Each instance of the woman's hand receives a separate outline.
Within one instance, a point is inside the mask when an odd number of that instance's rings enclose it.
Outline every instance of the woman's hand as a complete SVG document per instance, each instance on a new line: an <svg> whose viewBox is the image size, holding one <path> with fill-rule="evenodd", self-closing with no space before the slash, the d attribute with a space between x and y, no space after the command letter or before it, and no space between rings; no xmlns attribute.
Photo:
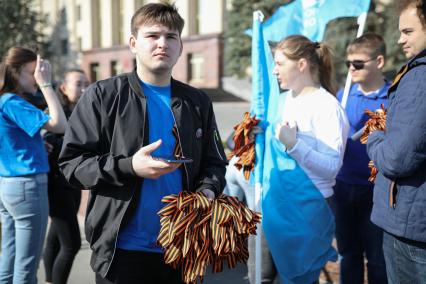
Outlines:
<svg viewBox="0 0 426 284"><path fill-rule="evenodd" d="M295 122L293 126L290 126L288 122L284 122L286 123L281 123L277 124L276 129L276 138L281 141L280 142L284 144L287 149L287 150L291 150L295 145L297 142L296 133L297 135L297 126Z"/></svg>
<svg viewBox="0 0 426 284"><path fill-rule="evenodd" d="M51 85L51 66L48 60L45 60L40 57L40 55L37 55L36 68L35 67L34 77L36 81L36 82L40 88L46 87L50 87Z"/></svg>

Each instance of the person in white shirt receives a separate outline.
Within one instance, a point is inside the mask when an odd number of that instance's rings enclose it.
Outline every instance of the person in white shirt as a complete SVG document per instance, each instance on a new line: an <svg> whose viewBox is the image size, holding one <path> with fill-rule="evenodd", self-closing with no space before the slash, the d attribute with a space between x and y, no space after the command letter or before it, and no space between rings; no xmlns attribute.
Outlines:
<svg viewBox="0 0 426 284"><path fill-rule="evenodd" d="M290 36L278 44L274 55L275 64L274 73L277 77L281 88L292 91L287 95L282 112L282 121L276 128L277 137L286 148L287 153L297 162L325 198L329 198L333 193L333 187L335 183L335 178L342 164L346 141L349 129L348 121L344 111L335 97L336 90L334 86L332 76L334 72L329 47L323 43L313 42L303 36Z"/></svg>
<svg viewBox="0 0 426 284"><path fill-rule="evenodd" d="M333 81L333 68L330 48L323 43L313 42L302 35L288 36L277 45L274 56L275 66L273 71L279 82L280 88L290 90L280 95L282 102L279 106L278 122L271 126L272 135L267 143L275 152L268 180L270 185L264 188L262 203L264 232L280 277L284 283L317 283L321 269L327 262L337 259L337 253L331 244L334 234L335 223L333 214L327 202L328 198L333 195L333 189L335 178L341 167L349 128L347 117L335 96L336 91Z"/></svg>

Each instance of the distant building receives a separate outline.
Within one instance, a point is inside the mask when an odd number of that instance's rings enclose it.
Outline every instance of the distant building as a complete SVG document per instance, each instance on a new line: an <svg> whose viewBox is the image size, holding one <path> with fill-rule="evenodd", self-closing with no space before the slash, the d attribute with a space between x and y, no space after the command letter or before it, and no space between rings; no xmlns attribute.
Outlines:
<svg viewBox="0 0 426 284"><path fill-rule="evenodd" d="M126 0L35 0L37 9L46 14L49 25L45 32L51 36L51 51L59 72L68 67L81 66L86 72L92 81L104 79L117 74L131 71L135 65L135 60L129 49L127 44L130 33L130 20L134 12L143 4L156 1ZM184 46L183 52L173 72L175 78L201 88L219 88L223 70L223 39L225 4L225 0L176 0L175 4L185 21L185 25L182 35Z"/></svg>

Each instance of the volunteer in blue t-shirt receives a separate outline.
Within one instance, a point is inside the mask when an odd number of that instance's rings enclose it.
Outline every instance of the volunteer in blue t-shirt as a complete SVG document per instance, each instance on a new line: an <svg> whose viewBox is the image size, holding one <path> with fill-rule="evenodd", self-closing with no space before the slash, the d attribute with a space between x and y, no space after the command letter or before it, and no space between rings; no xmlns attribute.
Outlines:
<svg viewBox="0 0 426 284"><path fill-rule="evenodd" d="M172 78L172 71L182 51L181 33L185 23L174 5L163 2L143 5L132 16L129 46L136 59L136 67L133 71L96 82L88 88L71 115L59 159L59 166L70 184L90 190L85 223L85 235L92 251L91 266L96 274L96 284L125 284L156 283L183 284L181 267L174 268L166 263L164 251L156 242L160 228L160 220L157 212L165 205L161 201L164 196L184 191L191 192L201 192L212 200L223 192L226 160L217 127L211 101L204 92Z"/></svg>
<svg viewBox="0 0 426 284"><path fill-rule="evenodd" d="M368 164L370 160L366 151L366 145L361 144L359 140L355 141L348 138L342 167L336 178L335 192L332 198L332 206L334 210L336 219L336 235L338 251L341 256L340 267L340 279L342 284L351 283L364 283L364 253L367 260L368 283L387 283L386 272L383 254L382 243L383 231L370 221L373 199L373 190L374 184L368 181L370 174ZM385 44L381 36L371 33L367 33L353 41L347 48L347 64L352 77L353 84L349 92L347 103L345 108L350 125L349 137L364 126L369 117L364 113L365 109L376 110L383 104L387 107L387 91L390 85L383 77L382 70L385 63ZM342 100L343 90L337 93L338 100Z"/></svg>
<svg viewBox="0 0 426 284"><path fill-rule="evenodd" d="M47 223L48 213L47 182L47 173L49 169L47 155L40 133L41 128L57 133L63 133L66 126L66 118L51 84L51 70L49 62L42 59L31 50L19 47L12 47L7 51L0 65L0 210L2 230L0 265L0 283L37 283L37 269L42 250ZM50 111L49 116L29 103L22 97L23 93L35 94L37 85L40 87Z"/></svg>

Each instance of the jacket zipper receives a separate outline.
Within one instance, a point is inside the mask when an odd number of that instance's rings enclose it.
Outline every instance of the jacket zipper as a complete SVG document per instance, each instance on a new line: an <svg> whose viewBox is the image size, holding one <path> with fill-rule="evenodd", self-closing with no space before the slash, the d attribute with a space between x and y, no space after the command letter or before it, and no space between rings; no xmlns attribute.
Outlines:
<svg viewBox="0 0 426 284"><path fill-rule="evenodd" d="M119 231L121 227L122 221L130 204L130 203L133 199L134 195L136 189L134 189L134 190L128 205L126 208L126 209L121 217L119 225L115 238L113 254L111 260L111 261L108 266L107 270L104 276L102 277L106 278L107 275L113 262L113 261L117 247L117 243ZM141 185L142 187L142 184Z"/></svg>
<svg viewBox="0 0 426 284"><path fill-rule="evenodd" d="M133 191L131 198L129 201L129 203L120 219L119 226L117 232L115 236L114 248L112 256L111 261L109 264L105 274L104 273L103 278L107 278L106 277L111 267L115 254L117 247L117 243L119 231L121 227L122 221L126 213L131 201L132 201L136 190L138 189L136 188ZM143 128L144 130L142 134L142 146L140 147L143 147L143 143L145 138L145 125ZM146 120L146 111L145 114L145 123L147 123ZM140 188L142 187L143 181L141 182ZM135 188L137 184L137 182L136 181L134 186Z"/></svg>
<svg viewBox="0 0 426 284"><path fill-rule="evenodd" d="M223 160L224 160L221 154L220 153L219 148L217 144L219 142L217 142L219 139L217 132L216 128L215 130L214 128L214 142L216 149L217 152L219 157Z"/></svg>
<svg viewBox="0 0 426 284"><path fill-rule="evenodd" d="M174 122L174 125L176 125L176 129L178 138L178 142L181 149L182 155L184 157L186 157L183 151L183 148L181 142L180 135L176 120L174 116L174 114L172 110L171 111ZM188 171L186 166L184 162L183 165L185 172L186 176L187 186L188 190L190 188L189 179Z"/></svg>

